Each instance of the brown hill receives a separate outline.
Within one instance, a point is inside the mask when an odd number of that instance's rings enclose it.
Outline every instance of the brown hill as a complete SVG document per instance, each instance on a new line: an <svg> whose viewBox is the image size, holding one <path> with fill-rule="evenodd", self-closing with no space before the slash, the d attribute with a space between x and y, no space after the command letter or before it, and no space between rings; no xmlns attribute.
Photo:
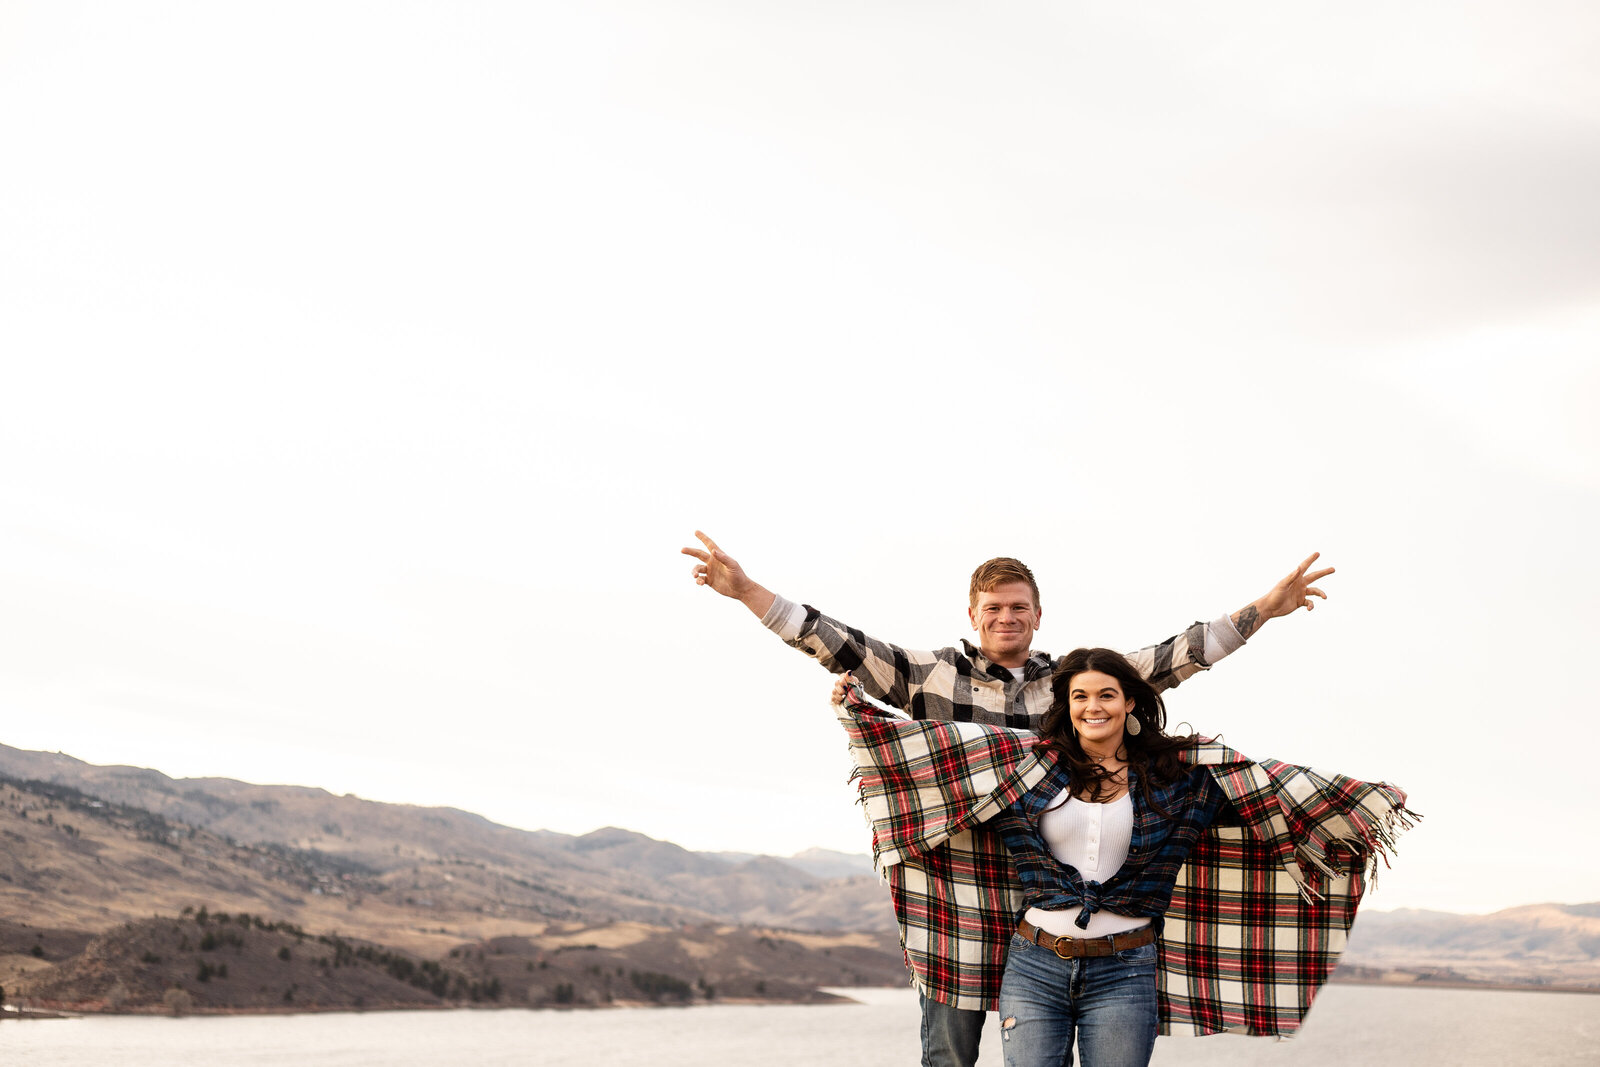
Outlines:
<svg viewBox="0 0 1600 1067"><path fill-rule="evenodd" d="M1363 912L1356 923L1339 973L1383 980L1503 984L1600 990L1600 903L1580 904L1543 904L1520 906L1485 915L1465 915L1428 911Z"/></svg>
<svg viewBox="0 0 1600 1067"><path fill-rule="evenodd" d="M895 929L886 891L871 874L829 879L765 856L734 863L613 827L580 836L513 829L456 809L378 803L307 787L255 785L226 779L173 779L149 769L90 765L63 754L32 752L0 746L0 775L20 784L31 781L44 802L38 817L51 818L50 805L75 804L78 820L119 805L153 817L145 842L179 846L195 861L220 862L231 853L260 873L285 865L300 870L299 893L382 901L427 914L426 927L449 915L467 920L471 937L492 933L477 917L530 921L596 922L622 920L661 924L688 922L758 923L818 930ZM136 899L124 908L100 899L101 917L142 917L196 902L182 895L149 907ZM210 836L192 847L184 842L192 831ZM164 862L154 854L139 861L146 867ZM71 912L76 903L68 893L59 902ZM67 927L64 914L41 917Z"/></svg>
<svg viewBox="0 0 1600 1067"><path fill-rule="evenodd" d="M197 1011L421 1006L481 1001L539 1005L671 1001L687 996L801 1001L817 999L816 984L898 984L906 980L883 888L872 878L822 879L769 856L733 863L619 829L578 836L512 830L464 812L379 804L297 787L263 787L209 778L204 789L136 768L97 768L66 757L0 748L0 989L38 1004L93 1010L171 1010L167 990L180 989L177 1007ZM839 932L859 916L877 932ZM206 934L239 939L205 947ZM51 775L49 780L16 778L10 772ZM249 844L226 830L257 835Z"/></svg>
<svg viewBox="0 0 1600 1067"><path fill-rule="evenodd" d="M457 945L439 961L336 935L312 935L291 925L241 913L214 913L202 909L177 917L128 922L90 940L60 964L39 966L9 983L11 996L41 1010L197 1013L436 1007L465 1005L543 1007L743 1000L801 1002L838 1000L819 986L899 984L905 971L881 935L797 934L738 927L663 928L631 923L553 926L535 937L507 936ZM0 923L0 936L25 941L26 930Z"/></svg>
<svg viewBox="0 0 1600 1067"><path fill-rule="evenodd" d="M327 935L312 936L294 926L251 916L190 910L185 916L124 923L89 941L81 951L57 965L34 970L14 983L13 993L36 1006L81 1011L175 1011L306 1010L335 1007L408 1008L440 1006L453 990L476 1001L484 996L483 976L374 945Z"/></svg>

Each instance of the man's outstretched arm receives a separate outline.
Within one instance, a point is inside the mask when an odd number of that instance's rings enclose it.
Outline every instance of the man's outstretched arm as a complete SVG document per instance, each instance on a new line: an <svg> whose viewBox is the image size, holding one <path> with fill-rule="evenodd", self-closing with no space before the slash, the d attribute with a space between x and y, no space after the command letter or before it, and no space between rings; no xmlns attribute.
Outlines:
<svg viewBox="0 0 1600 1067"><path fill-rule="evenodd" d="M681 552L698 560L691 572L696 584L707 586L727 597L738 600L789 645L804 652L832 673L855 671L864 689L874 698L910 713L912 695L939 661L933 654L907 650L864 634L805 605L794 604L750 579L741 566L704 533L696 531L703 548L684 547Z"/></svg>
<svg viewBox="0 0 1600 1067"><path fill-rule="evenodd" d="M1310 611L1314 605L1313 597L1326 599L1326 594L1312 583L1334 573L1334 568L1308 570L1321 553L1313 553L1265 594L1232 614L1207 624L1196 623L1185 631L1159 644L1130 653L1128 657L1158 691L1173 687L1194 674L1211 666L1240 647L1269 620L1289 614L1303 607Z"/></svg>

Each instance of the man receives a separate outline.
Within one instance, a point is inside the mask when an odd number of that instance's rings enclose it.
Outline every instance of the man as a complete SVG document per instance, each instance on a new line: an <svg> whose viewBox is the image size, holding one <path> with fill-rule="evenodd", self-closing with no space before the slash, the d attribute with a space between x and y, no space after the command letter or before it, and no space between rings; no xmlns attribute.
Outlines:
<svg viewBox="0 0 1600 1067"><path fill-rule="evenodd" d="M788 644L815 658L832 673L852 672L871 697L919 719L966 721L1036 730L1051 703L1052 657L1030 647L1041 620L1040 593L1030 570L1018 560L1002 557L985 562L973 574L969 588L969 618L980 642L926 652L912 651L872 638L807 606L790 602L748 578L741 566L701 531L695 532L704 547L681 550L697 560L691 572L696 582L739 601ZM1007 870L1010 861L996 835L981 827L956 835L941 849L897 870L891 885L907 961L921 999L923 1067L974 1067L985 1012L992 1008L1001 965L971 932L980 926L1013 921L1006 895L1009 881L982 885L976 902L952 891L963 871L970 885L972 868ZM1233 613L1208 624L1196 623L1165 641L1128 656L1158 691L1169 688L1231 653L1267 621L1326 598L1312 583L1334 572L1332 567L1307 573L1319 554L1314 553L1266 594Z"/></svg>

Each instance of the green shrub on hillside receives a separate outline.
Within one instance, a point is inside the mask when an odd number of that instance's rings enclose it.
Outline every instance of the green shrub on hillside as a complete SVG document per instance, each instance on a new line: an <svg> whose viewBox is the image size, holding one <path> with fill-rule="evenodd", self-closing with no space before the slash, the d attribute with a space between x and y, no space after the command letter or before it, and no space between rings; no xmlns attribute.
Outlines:
<svg viewBox="0 0 1600 1067"><path fill-rule="evenodd" d="M655 1001L659 1001L666 997L686 1000L691 999L693 994L692 987L686 982L672 976L655 972L644 972L634 971L629 973L629 978L633 985Z"/></svg>

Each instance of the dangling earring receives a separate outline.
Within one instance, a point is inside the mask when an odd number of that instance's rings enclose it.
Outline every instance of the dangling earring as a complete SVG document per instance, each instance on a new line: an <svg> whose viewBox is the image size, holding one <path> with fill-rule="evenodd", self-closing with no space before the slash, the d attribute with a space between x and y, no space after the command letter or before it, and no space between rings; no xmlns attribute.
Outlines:
<svg viewBox="0 0 1600 1067"><path fill-rule="evenodd" d="M1140 721L1134 713L1130 712L1125 721L1125 732L1130 735L1137 736L1141 731L1142 727Z"/></svg>

